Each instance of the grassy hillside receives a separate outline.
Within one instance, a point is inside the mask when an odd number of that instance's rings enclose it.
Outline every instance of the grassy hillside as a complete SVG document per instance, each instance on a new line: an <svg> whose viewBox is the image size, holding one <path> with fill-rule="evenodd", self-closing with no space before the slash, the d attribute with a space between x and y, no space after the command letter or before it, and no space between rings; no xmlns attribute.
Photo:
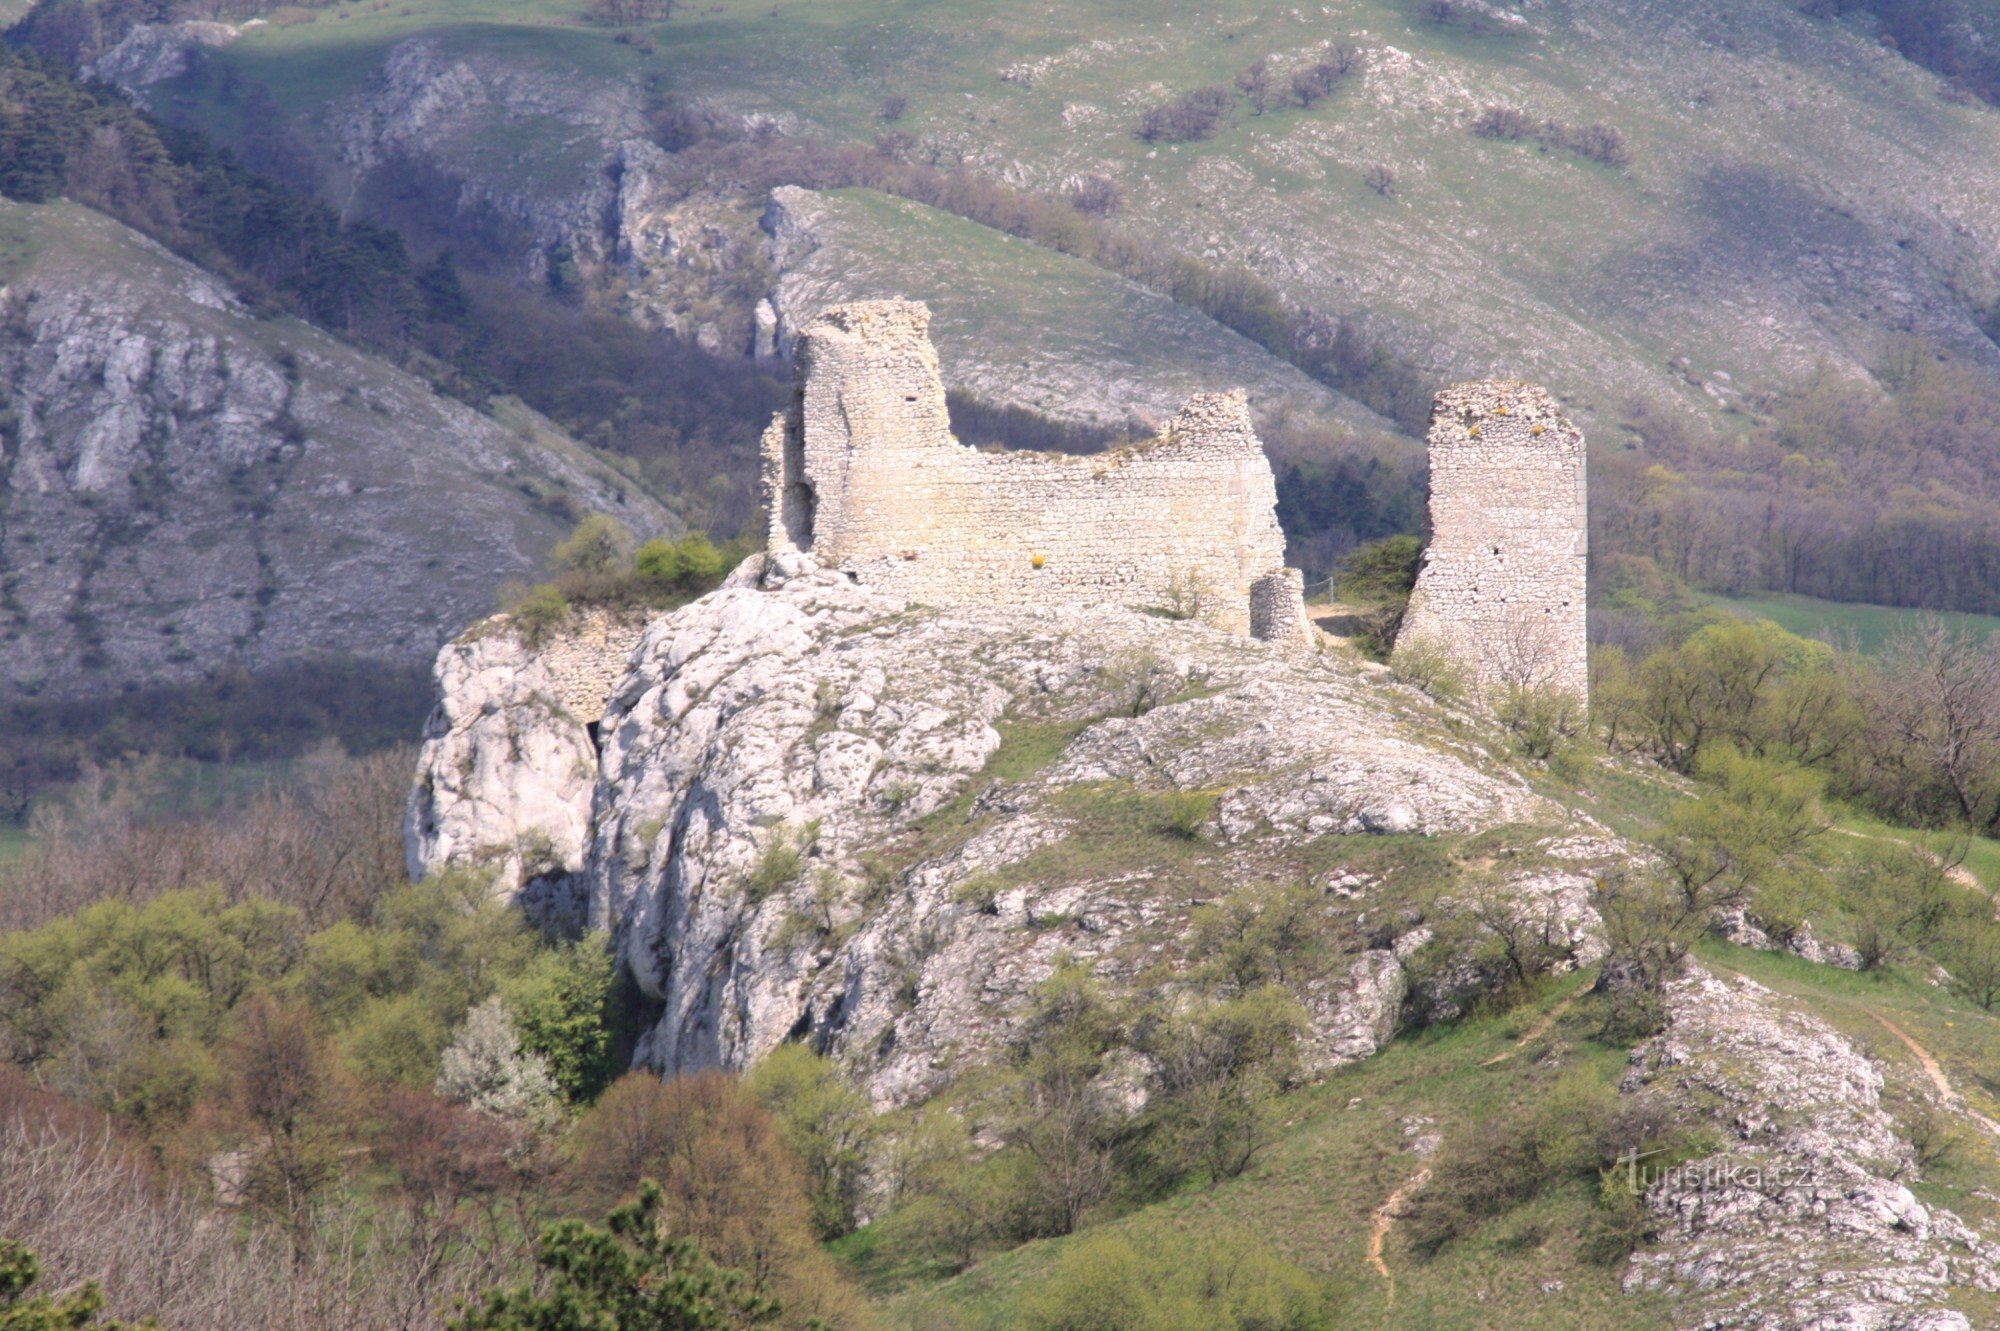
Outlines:
<svg viewBox="0 0 2000 1331"><path fill-rule="evenodd" d="M1795 634L1841 642L1851 638L1854 646L1863 653L1877 654L1895 634L1915 624L1927 613L1960 630L1983 638L2000 629L2000 617L1949 612L1920 612L1899 608L1827 601L1809 597L1773 594L1762 596L1718 599L1718 605L1747 617L1768 620Z"/></svg>
<svg viewBox="0 0 2000 1331"><path fill-rule="evenodd" d="M1936 78L1853 32L1773 0L1744 5L1627 0L1611 7L1543 6L1503 21L1431 23L1407 0L1352 0L1309 13L1235 1L1168 20L1116 0L1060 0L1040 11L874 0L723 0L646 29L635 43L582 23L571 3L344 4L255 30L216 58L268 90L302 137L327 134L327 108L362 91L397 42L421 35L443 58L503 62L581 90L648 78L677 95L839 139L871 141L886 97L908 99L896 126L944 155L1046 191L1085 171L1107 174L1126 192L1125 222L1167 244L1258 269L1316 307L1366 314L1405 351L1450 372L1509 371L1546 378L1588 417L1610 425L1636 395L1719 420L1746 394L1803 376L1823 361L1859 373L1896 333L1918 333L1993 363L1973 321L1996 298L1995 229L1975 205L1992 178L2000 121L1990 109L1942 100ZM1228 85L1254 58L1269 56L1283 83L1339 42L1365 51L1365 69L1312 109L1274 105L1262 116L1243 106L1206 143L1145 143L1134 133L1142 108L1200 85ZM1474 137L1471 120L1493 102L1572 125L1609 124L1630 144L1631 166L1615 171L1560 149ZM505 151L530 180L566 177L576 142L500 124L468 156ZM194 112L211 128L241 135L242 106L222 103L209 79ZM1377 195L1363 177L1377 163L1396 171L1393 196ZM1706 394L1668 364L1686 355Z"/></svg>
<svg viewBox="0 0 2000 1331"><path fill-rule="evenodd" d="M1082 1235L1027 1245L942 1282L914 1281L871 1247L866 1230L848 1242L856 1262L889 1295L890 1325L987 1331L1018 1324L1022 1296L1055 1271L1067 1252L1109 1230L1143 1250L1160 1235L1248 1232L1330 1281L1338 1292L1341 1325L1411 1329L1536 1326L1550 1328L1665 1328L1676 1324L1670 1302L1620 1292L1617 1270L1590 1264L1569 1240L1595 1204L1592 1189L1577 1181L1489 1222L1474 1239L1426 1259L1392 1226L1379 1251L1387 1276L1369 1261L1378 1208L1423 1165L1410 1146L1419 1135L1477 1136L1506 1108L1544 1097L1564 1074L1615 1084L1626 1069L1625 1051L1595 1042L1597 1019L1576 1005L1586 981L1574 977L1548 990L1536 1003L1505 1016L1472 1020L1403 1040L1373 1059L1334 1071L1321 1084L1287 1098L1283 1137L1243 1179L1166 1199ZM2000 1112L2000 1085L1991 1075L1992 1052L2000 1046L2000 1018L1905 973L1858 975L1783 956L1706 942L1699 951L1703 964L1722 976L1747 975L1837 1028L1889 1071L1887 1103L1899 1115L1938 1090L1923 1058L1980 1114ZM1915 1190L1926 1203L1948 1207L1975 1224L1993 1223L2000 1209L1979 1191L2000 1167L2000 1145L1966 1131ZM1960 1289L1951 1303L1980 1324L2000 1311L1992 1296Z"/></svg>
<svg viewBox="0 0 2000 1331"><path fill-rule="evenodd" d="M838 299L910 297L929 303L947 386L1051 415L1125 423L1119 404L1131 401L1163 421L1195 392L1226 386L1244 386L1259 414L1336 420L1383 436L1391 426L1195 311L1097 267L921 204L864 188L787 197L792 225L806 233L778 286L785 317L795 328Z"/></svg>

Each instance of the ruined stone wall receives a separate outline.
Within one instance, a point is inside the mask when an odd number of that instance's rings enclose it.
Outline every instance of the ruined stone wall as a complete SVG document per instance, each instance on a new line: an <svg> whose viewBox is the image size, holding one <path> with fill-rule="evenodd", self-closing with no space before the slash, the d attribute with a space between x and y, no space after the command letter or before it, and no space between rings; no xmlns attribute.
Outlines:
<svg viewBox="0 0 2000 1331"><path fill-rule="evenodd" d="M1246 633L1252 580L1284 563L1274 481L1241 393L1196 395L1159 440L1098 455L988 453L961 445L950 431L936 353L927 336L929 311L919 303L882 301L834 307L799 337L795 402L765 436L765 481L772 551L801 550L871 586L924 603L1110 602L1161 607L1200 589L1204 619Z"/></svg>
<svg viewBox="0 0 2000 1331"><path fill-rule="evenodd" d="M1317 646L1319 640L1317 631L1308 616L1305 608L1303 574L1296 568L1282 568L1257 577L1251 585L1249 609L1251 634L1258 639L1277 643L1293 649L1304 649Z"/></svg>
<svg viewBox="0 0 2000 1331"><path fill-rule="evenodd" d="M1546 391L1529 383L1483 380L1451 386L1436 396L1429 439L1431 538L1397 645L1398 655L1425 643L1456 659L1475 691L1487 697L1510 686L1560 689L1581 698L1587 695L1585 446L1583 436Z"/></svg>
<svg viewBox="0 0 2000 1331"><path fill-rule="evenodd" d="M596 609L578 613L540 645L535 654L553 685L555 700L575 721L587 725L601 720L612 691L623 675L629 658L644 631L644 614L622 616Z"/></svg>

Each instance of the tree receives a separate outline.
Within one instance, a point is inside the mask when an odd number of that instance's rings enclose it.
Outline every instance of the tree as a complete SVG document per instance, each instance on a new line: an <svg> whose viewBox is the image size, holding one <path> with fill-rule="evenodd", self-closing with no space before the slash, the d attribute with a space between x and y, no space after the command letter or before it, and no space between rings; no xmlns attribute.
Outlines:
<svg viewBox="0 0 2000 1331"><path fill-rule="evenodd" d="M630 531L616 519L605 514L596 514L584 519L569 537L555 547L550 556L551 565L559 571L598 575L613 573L629 565L637 542Z"/></svg>
<svg viewBox="0 0 2000 1331"><path fill-rule="evenodd" d="M1340 82L1342 75L1338 66L1330 62L1320 62L1293 74L1290 85L1292 93L1302 107L1309 109L1332 94Z"/></svg>
<svg viewBox="0 0 2000 1331"><path fill-rule="evenodd" d="M434 1092L444 1099L505 1120L527 1124L544 1124L552 1120L561 1094L545 1057L522 1050L514 1022L503 1000L496 995L473 1008L443 1054Z"/></svg>
<svg viewBox="0 0 2000 1331"><path fill-rule="evenodd" d="M1010 1116L1004 1133L1009 1144L1033 1162L1026 1172L1028 1225L1038 1233L1072 1233L1087 1210L1105 1197L1113 1179L1111 1141L1116 1119L1097 1078L1116 1036L1117 1018L1088 966L1066 955L1058 959L1054 973L1035 989L1031 1012L1016 1036Z"/></svg>
<svg viewBox="0 0 2000 1331"><path fill-rule="evenodd" d="M26 1292L40 1279L40 1266L35 1254L19 1243L0 1238L0 1331L71 1331L76 1328L91 1328L95 1331L127 1331L128 1324L98 1318L104 1297L96 1282L88 1282L60 1296L38 1295L30 1300Z"/></svg>
<svg viewBox="0 0 2000 1331"><path fill-rule="evenodd" d="M635 1179L654 1178L661 1189L660 1214L673 1232L689 1237L718 1262L741 1271L752 1293L783 1301L783 1325L803 1327L814 1317L843 1327L861 1320L860 1301L815 1240L805 1181L777 1123L737 1079L713 1071L664 1081L649 1073L633 1072L614 1083L576 1125L567 1142L574 1193L586 1204L602 1205L628 1195Z"/></svg>
<svg viewBox="0 0 2000 1331"><path fill-rule="evenodd" d="M1266 112L1273 82L1273 76L1268 57L1259 57L1235 79L1235 87L1248 98L1255 114L1261 115Z"/></svg>
<svg viewBox="0 0 2000 1331"><path fill-rule="evenodd" d="M746 1083L758 1102L779 1121L790 1149L804 1168L815 1230L822 1239L838 1238L854 1229L869 1147L878 1130L867 1098L851 1086L831 1061L799 1044L784 1044L765 1056L750 1072Z"/></svg>
<svg viewBox="0 0 2000 1331"><path fill-rule="evenodd" d="M247 1000L237 1015L237 1030L223 1051L232 1110L251 1135L247 1195L291 1226L296 1243L308 1241L308 1213L318 1196L338 1178L347 1143L353 1091L310 1010L260 995Z"/></svg>
<svg viewBox="0 0 2000 1331"><path fill-rule="evenodd" d="M1396 641L1422 561L1423 545L1415 535L1397 534L1358 547L1339 560L1337 589L1342 601L1363 609L1361 634L1364 644L1378 655L1386 655Z"/></svg>
<svg viewBox="0 0 2000 1331"><path fill-rule="evenodd" d="M454 1331L726 1331L769 1324L778 1318L781 1306L752 1292L742 1274L717 1267L689 1239L669 1237L670 1223L661 1186L649 1179L641 1182L636 1201L611 1211L604 1229L576 1221L561 1221L544 1229L535 1258L546 1274L543 1282L490 1293L483 1306L451 1324Z"/></svg>
<svg viewBox="0 0 2000 1331"><path fill-rule="evenodd" d="M1365 173L1364 180L1368 187L1379 195L1386 198L1394 195L1397 183L1397 174L1394 169L1385 164L1375 164Z"/></svg>
<svg viewBox="0 0 2000 1331"><path fill-rule="evenodd" d="M620 1072L615 1044L620 1018L615 960L606 935L598 934L537 953L520 979L507 987L506 996L523 1053L543 1059L556 1087L572 1104L593 1100Z"/></svg>
<svg viewBox="0 0 2000 1331"><path fill-rule="evenodd" d="M1872 700L1872 727L1882 739L1874 747L1893 769L1904 771L1908 779L1897 794L1907 816L1955 821L1984 832L2000 824L2000 655L1991 642L1932 617L1892 636L1883 658L1879 687Z"/></svg>

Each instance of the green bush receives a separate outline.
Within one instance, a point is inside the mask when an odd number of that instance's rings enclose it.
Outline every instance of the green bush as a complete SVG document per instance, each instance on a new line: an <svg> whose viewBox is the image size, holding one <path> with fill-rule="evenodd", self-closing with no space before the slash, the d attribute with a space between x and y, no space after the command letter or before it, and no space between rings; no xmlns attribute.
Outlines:
<svg viewBox="0 0 2000 1331"><path fill-rule="evenodd" d="M615 1050L624 1015L614 959L607 937L600 934L540 951L503 991L524 1051L544 1058L559 1089L572 1104L590 1103L622 1072Z"/></svg>
<svg viewBox="0 0 2000 1331"><path fill-rule="evenodd" d="M513 626L523 643L532 648L539 647L568 620L572 609L571 603L558 587L551 584L543 584L522 590L507 611Z"/></svg>
<svg viewBox="0 0 2000 1331"><path fill-rule="evenodd" d="M643 577L681 588L706 588L718 581L727 571L727 556L705 533L693 532L675 542L657 537L639 548L634 565L636 572Z"/></svg>
<svg viewBox="0 0 2000 1331"><path fill-rule="evenodd" d="M1278 1256L1265 1241L1248 1233L1212 1232L1198 1235L1159 1230L1130 1238L1118 1233L1092 1234L1069 1247L1047 1280L1030 1290L1021 1301L1020 1325L1032 1331L1316 1331L1335 1325L1330 1292L1310 1273Z"/></svg>

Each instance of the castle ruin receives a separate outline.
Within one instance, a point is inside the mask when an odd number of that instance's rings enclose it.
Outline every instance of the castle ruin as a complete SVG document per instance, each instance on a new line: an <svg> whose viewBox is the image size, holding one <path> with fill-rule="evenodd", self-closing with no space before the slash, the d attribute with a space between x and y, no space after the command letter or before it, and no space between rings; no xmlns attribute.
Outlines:
<svg viewBox="0 0 2000 1331"><path fill-rule="evenodd" d="M1588 679L1585 600L1587 539L1584 437L1546 391L1530 383L1488 380L1454 385L1436 395L1428 441L1431 537L1395 650L1400 658L1427 645L1462 667L1474 694L1487 699L1508 689L1553 690L1587 698Z"/></svg>
<svg viewBox="0 0 2000 1331"><path fill-rule="evenodd" d="M798 337L794 399L764 435L764 498L770 516L769 551L800 551L867 584L914 601L941 604L1104 603L1192 610L1218 626L1296 645L1313 641L1295 571L1285 571L1273 476L1241 392L1199 394L1187 403L1161 438L1095 455L987 452L960 443L951 433L937 355L928 335L929 309L916 301L865 301L830 308Z"/></svg>

